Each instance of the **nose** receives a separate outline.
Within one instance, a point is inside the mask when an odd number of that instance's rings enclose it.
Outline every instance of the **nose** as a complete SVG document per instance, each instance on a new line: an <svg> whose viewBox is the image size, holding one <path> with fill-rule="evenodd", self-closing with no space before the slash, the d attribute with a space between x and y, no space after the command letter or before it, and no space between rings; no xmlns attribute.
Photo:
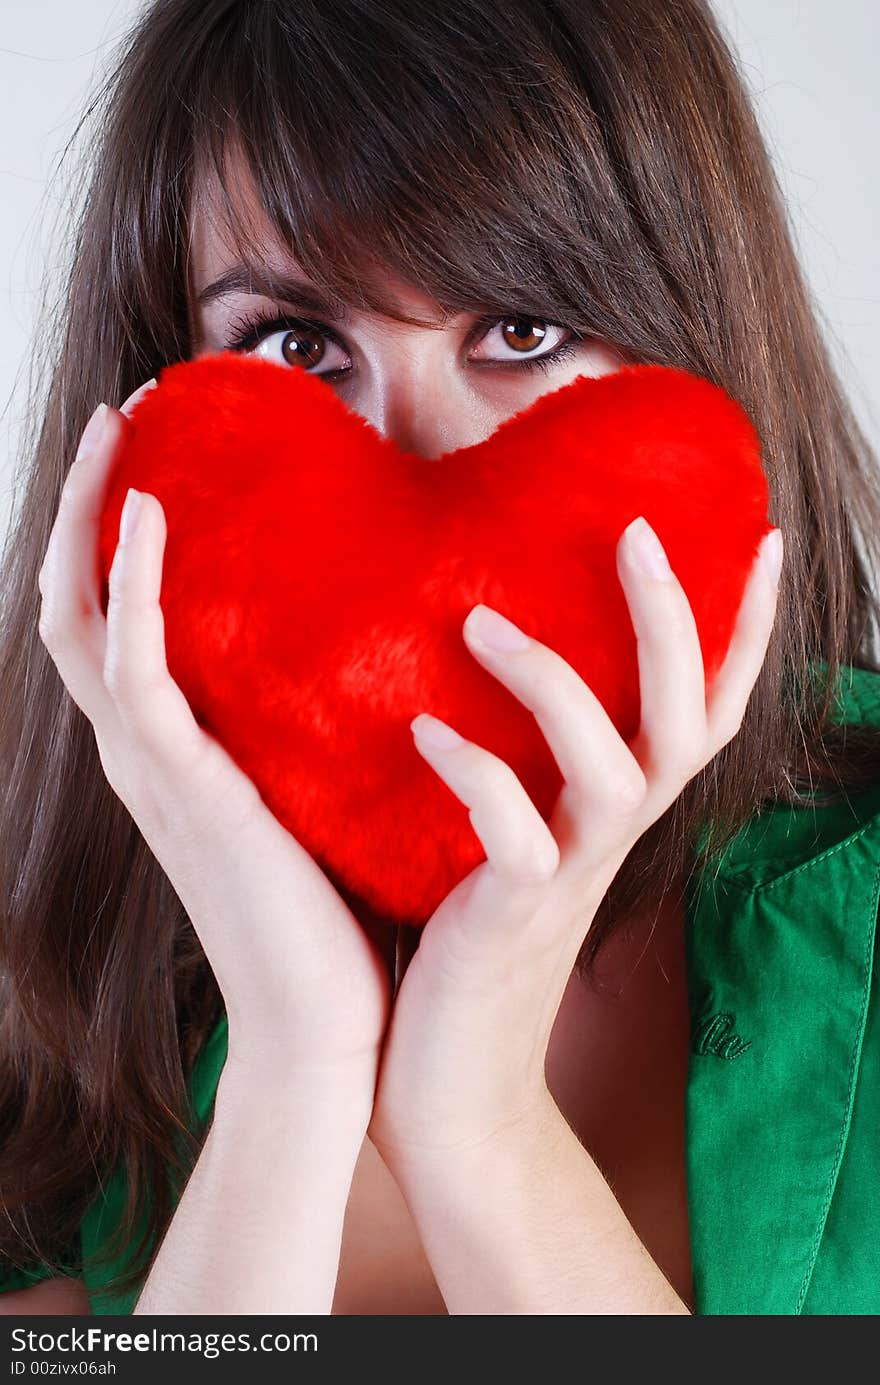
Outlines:
<svg viewBox="0 0 880 1385"><path fill-rule="evenodd" d="M498 422L485 401L469 389L460 372L452 368L444 352L421 349L396 351L378 366L369 394L359 402L359 410L381 434L394 440L401 449L427 459L435 459L448 452L472 445L489 436Z"/></svg>

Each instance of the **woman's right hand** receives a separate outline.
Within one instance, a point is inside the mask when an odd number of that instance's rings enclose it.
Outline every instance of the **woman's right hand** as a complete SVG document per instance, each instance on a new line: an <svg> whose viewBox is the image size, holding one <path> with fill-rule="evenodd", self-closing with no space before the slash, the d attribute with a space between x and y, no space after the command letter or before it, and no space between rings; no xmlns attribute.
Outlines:
<svg viewBox="0 0 880 1385"><path fill-rule="evenodd" d="M167 669L160 587L167 529L163 508L157 497L143 493L136 527L113 557L106 620L100 606L97 567L98 529L114 459L130 425L128 414L152 381L129 397L119 410L107 409L102 427L93 415L66 480L39 578L42 601L38 631L73 699L92 723L103 770L172 883L198 935L223 996L229 1021L229 1056L262 1063L269 1059L322 1074L375 1073L389 1009L391 984L385 959L314 860L268 809L258 791L217 740L198 725L186 699Z"/></svg>

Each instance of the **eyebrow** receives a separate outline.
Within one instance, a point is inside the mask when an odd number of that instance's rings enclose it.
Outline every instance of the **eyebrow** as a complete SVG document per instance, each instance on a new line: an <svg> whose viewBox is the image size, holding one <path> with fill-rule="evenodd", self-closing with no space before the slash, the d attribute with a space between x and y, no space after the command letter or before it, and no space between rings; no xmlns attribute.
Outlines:
<svg viewBox="0 0 880 1385"><path fill-rule="evenodd" d="M240 291L295 304L308 310L346 322L350 320L350 315L345 305L322 294L316 286L303 279L269 270L255 271L240 263L236 263L200 290L195 301L200 306Z"/></svg>

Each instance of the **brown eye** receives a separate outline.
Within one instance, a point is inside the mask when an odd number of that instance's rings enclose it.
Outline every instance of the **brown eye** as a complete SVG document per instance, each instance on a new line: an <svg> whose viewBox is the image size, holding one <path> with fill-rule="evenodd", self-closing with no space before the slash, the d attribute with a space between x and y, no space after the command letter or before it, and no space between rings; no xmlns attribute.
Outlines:
<svg viewBox="0 0 880 1385"><path fill-rule="evenodd" d="M571 329L524 314L511 313L491 321L489 329L480 340L470 359L482 365L503 366L512 364L522 368L540 367L545 369L570 356L575 349L574 340L581 340Z"/></svg>
<svg viewBox="0 0 880 1385"><path fill-rule="evenodd" d="M502 335L505 343L518 352L526 352L531 351L541 344L545 337L547 330L546 326L535 319L518 316L503 319L502 328Z"/></svg>
<svg viewBox="0 0 880 1385"><path fill-rule="evenodd" d="M268 316L260 312L253 316L245 315L235 320L225 344L225 349L265 358L283 365L293 365L332 382L340 381L352 372L351 361L342 344L333 331L324 324L286 314Z"/></svg>
<svg viewBox="0 0 880 1385"><path fill-rule="evenodd" d="M282 338L281 351L286 363L310 368L320 363L326 351L322 333L313 329L305 328L286 332Z"/></svg>

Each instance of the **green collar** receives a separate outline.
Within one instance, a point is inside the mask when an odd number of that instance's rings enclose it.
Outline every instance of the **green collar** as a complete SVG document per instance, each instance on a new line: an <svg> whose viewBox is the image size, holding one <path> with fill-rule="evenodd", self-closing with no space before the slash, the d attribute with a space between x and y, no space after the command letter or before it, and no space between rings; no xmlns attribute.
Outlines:
<svg viewBox="0 0 880 1385"><path fill-rule="evenodd" d="M686 945L692 1032L686 1102L687 1170L692 1256L697 1313L795 1314L812 1310L808 1297L848 1141L868 1010L880 891L880 783L846 802L825 808L773 808L752 818L719 859L688 883ZM840 717L848 722L880 724L880 676L848 667L840 685Z"/></svg>

